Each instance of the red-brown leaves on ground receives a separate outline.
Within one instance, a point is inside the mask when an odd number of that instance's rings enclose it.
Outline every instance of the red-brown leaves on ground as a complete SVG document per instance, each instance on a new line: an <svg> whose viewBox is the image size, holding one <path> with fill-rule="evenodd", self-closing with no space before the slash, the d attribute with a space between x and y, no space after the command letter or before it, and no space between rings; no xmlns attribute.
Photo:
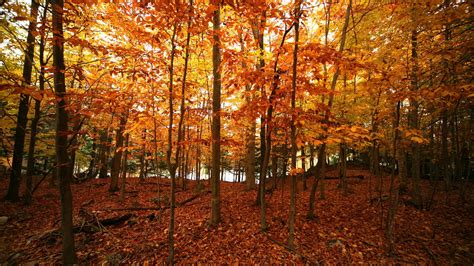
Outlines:
<svg viewBox="0 0 474 266"><path fill-rule="evenodd" d="M244 184L222 183L222 204L223 222L216 228L210 227L208 223L210 212L210 193L204 193L183 205L178 204L195 195L195 181L189 181L190 188L186 191L178 190L175 239L176 263L241 263L245 264L266 263L324 263L328 264L373 263L469 264L474 262L473 204L459 204L456 191L451 191L446 205L445 193L440 188L435 195L435 200L431 210L419 210L410 205L408 196L403 195L400 199L395 226L395 256L388 256L384 232L387 202L369 201L368 179L349 179L350 194L345 197L338 188L338 180L326 180L326 200L317 199L316 220L306 220L309 191L303 191L301 182L298 187L295 243L296 249L291 251L285 247L288 231L289 185L282 190L279 182L278 189L267 195L269 232L261 233L259 225L259 208L255 204L255 191L247 191ZM157 180L152 178L141 183L136 179L128 179L125 203L119 203L119 194L110 194L107 190L109 180L93 180L72 186L74 198L74 225L80 225L85 221L80 212L80 208L102 219L133 213L132 217L122 224L103 227L102 231L94 233L79 233L75 235L78 258L81 263L118 262L124 263L143 262L165 263L168 253L167 237L169 216L169 209L157 210ZM59 237L44 238L45 234L60 227L60 208L57 188L50 188L45 184L36 192L32 206L24 206L19 203L1 203L0 214L9 217L8 223L0 226L0 255L2 261L13 260L22 263L60 261L61 249ZM160 180L162 204L166 204L169 189L168 180ZM428 199L432 188L427 181L423 186L424 195ZM367 177L368 171L350 170L348 176L363 175ZM150 207L155 210L125 210ZM8 185L5 179L0 182L3 189ZM372 191L372 198L380 194ZM376 180L372 176L373 188ZM117 212L111 209L125 209Z"/></svg>

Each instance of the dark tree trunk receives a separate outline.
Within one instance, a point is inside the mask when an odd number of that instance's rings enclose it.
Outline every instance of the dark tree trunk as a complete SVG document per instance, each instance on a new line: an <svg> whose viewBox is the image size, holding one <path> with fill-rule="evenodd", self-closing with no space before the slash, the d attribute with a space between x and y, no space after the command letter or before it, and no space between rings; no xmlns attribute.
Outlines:
<svg viewBox="0 0 474 266"><path fill-rule="evenodd" d="M340 146L339 157L339 177L341 182L340 184L341 190L342 188L343 195L347 195L348 191L346 175L346 157L347 157L346 153L346 149L345 144L341 143Z"/></svg>
<svg viewBox="0 0 474 266"><path fill-rule="evenodd" d="M412 143L412 167L411 171L412 179L412 195L413 201L416 206L421 207L421 195L419 181L420 183L420 173L421 149L419 143ZM412 66L411 81L412 91L418 91L418 39L418 33L416 27L416 11L415 7L412 11L412 17L413 29L411 33L411 46L412 44L411 55ZM419 104L416 99L410 99L409 125L410 129L419 130L419 117L418 112Z"/></svg>
<svg viewBox="0 0 474 266"><path fill-rule="evenodd" d="M139 180L142 182L145 176L145 169L146 151L146 144L145 146L146 140L146 129L144 129L142 135L142 142L143 140L142 150L140 154L140 158L139 159L140 163L139 176Z"/></svg>
<svg viewBox="0 0 474 266"><path fill-rule="evenodd" d="M295 0L295 9L294 11L296 19L294 26L295 32L295 41L293 54L292 77L291 105L292 120L291 121L291 167L293 171L291 175L291 186L290 201L289 224L289 228L288 243L289 247L294 248L294 236L295 226L296 210L297 176L296 170L297 168L297 154L298 146L297 148L296 115L296 100L297 78L297 68L299 32L299 24L300 12L301 0Z"/></svg>
<svg viewBox="0 0 474 266"><path fill-rule="evenodd" d="M307 189L307 184L306 167L306 161L305 146L303 146L301 150L302 170L303 169L302 177L303 181L303 191L306 191Z"/></svg>
<svg viewBox="0 0 474 266"><path fill-rule="evenodd" d="M399 196L399 192L395 186L395 169L397 149L399 134L400 107L400 100L397 104L393 128L394 128L394 136L392 150L393 148L393 166L390 177L390 186L389 203L389 207L387 215L387 220L386 225L385 232L388 242L388 252L391 257L394 252L394 234L393 230L398 203Z"/></svg>
<svg viewBox="0 0 474 266"><path fill-rule="evenodd" d="M99 162L100 160L99 167L100 167L99 172L99 178L105 178L107 177L108 169L108 159L109 141L108 130L104 130L100 133L100 137L99 142L100 140L99 149Z"/></svg>
<svg viewBox="0 0 474 266"><path fill-rule="evenodd" d="M309 219L314 219L315 215L314 214L315 204L316 192L321 178L322 170L323 166L324 168L325 160L325 144L322 144L318 151L318 159L314 172L314 180L311 189L309 201L309 207L307 215L308 220Z"/></svg>
<svg viewBox="0 0 474 266"><path fill-rule="evenodd" d="M19 193L21 178L21 174L23 159L25 135L28 118L27 119L29 104L29 96L24 93L20 94L20 99L17 117L14 141L13 156L9 187L5 199L11 201L19 201ZM38 13L39 2L35 0L32 0L31 5L30 17L32 19L29 24L27 39L27 43L23 68L23 76L22 86L29 86L31 83L31 79L34 55L35 37L34 31L36 30L37 17Z"/></svg>
<svg viewBox="0 0 474 266"><path fill-rule="evenodd" d="M220 185L219 181L220 169L220 136L221 124L220 120L221 100L221 45L219 33L221 20L220 15L220 3L214 0L214 4L218 6L213 15L213 39L214 41L212 53L213 65L213 93L212 116L212 165L211 188L212 192L211 209L211 223L214 227L221 221L220 203Z"/></svg>
<svg viewBox="0 0 474 266"><path fill-rule="evenodd" d="M276 152L273 152L272 155L272 160L271 165L272 165L271 169L272 173L272 188L275 189L276 189L277 185L278 167L278 158Z"/></svg>
<svg viewBox="0 0 474 266"><path fill-rule="evenodd" d="M109 192L115 192L119 190L118 184L118 180L121 168L122 150L124 139L123 133L127 122L126 114L122 114L120 118L120 123L119 127L116 132L116 145L115 150L116 148L114 155L112 159L111 173L111 177L109 189Z"/></svg>
<svg viewBox="0 0 474 266"><path fill-rule="evenodd" d="M95 178L97 174L96 168L97 154L97 140L98 139L94 138L92 143L91 160L90 160L87 172L88 178ZM93 131L96 132L96 130L94 127Z"/></svg>
<svg viewBox="0 0 474 266"><path fill-rule="evenodd" d="M124 202L125 198L126 182L128 166L128 156L129 152L128 149L127 149L123 155L123 162L121 174L121 186L120 201L123 202ZM125 147L128 148L130 135L128 133L125 142Z"/></svg>
<svg viewBox="0 0 474 266"><path fill-rule="evenodd" d="M78 133L80 129L82 126L82 122L76 120L72 130L74 135L73 135L71 140L70 138L70 143L69 147L70 151L69 150L70 156L69 155L70 160L68 172L68 178L72 181L74 177L74 171L76 163L76 154L78 142Z"/></svg>
<svg viewBox="0 0 474 266"><path fill-rule="evenodd" d="M32 178L34 173L35 167L35 147L36 143L37 129L40 118L41 100L35 99L35 109L34 117L31 123L31 130L29 147L28 152L27 170L26 177L25 204L30 205L32 198ZM39 76L39 86L40 92L44 92L45 78L45 69L46 63L44 58L45 40L44 34L41 37L39 48L40 73ZM46 23L47 8L49 2L46 2L44 10L42 16L42 24ZM32 14L34 8L38 9L38 3L32 0ZM36 5L36 7L33 6Z"/></svg>
<svg viewBox="0 0 474 266"><path fill-rule="evenodd" d="M61 202L61 218L62 246L62 260L64 265L76 264L77 262L75 251L72 216L73 212L72 195L70 185L71 180L68 177L68 137L66 133L68 130L68 117L65 98L66 94L65 81L64 48L63 25L63 10L64 4L62 0L51 0L52 8L53 40L54 84L56 99L56 129L56 152L57 172L59 183Z"/></svg>

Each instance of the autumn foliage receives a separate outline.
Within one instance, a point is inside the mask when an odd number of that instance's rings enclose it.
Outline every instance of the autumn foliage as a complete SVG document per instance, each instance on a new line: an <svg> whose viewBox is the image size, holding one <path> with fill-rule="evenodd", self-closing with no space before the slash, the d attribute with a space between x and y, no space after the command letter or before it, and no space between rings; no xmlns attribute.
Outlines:
<svg viewBox="0 0 474 266"><path fill-rule="evenodd" d="M127 263L329 263L392 263L473 264L474 251L472 203L474 92L472 81L472 56L473 50L472 18L473 6L469 1L439 0L381 1L311 1L237 0L117 1L33 0L29 3L9 1L0 3L0 184L5 198L0 211L0 262Z"/></svg>

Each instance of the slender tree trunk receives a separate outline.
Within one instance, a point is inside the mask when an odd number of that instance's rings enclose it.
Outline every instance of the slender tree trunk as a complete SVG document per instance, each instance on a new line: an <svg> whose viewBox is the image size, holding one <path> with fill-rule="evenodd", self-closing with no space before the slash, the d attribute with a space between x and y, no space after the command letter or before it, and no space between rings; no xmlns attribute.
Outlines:
<svg viewBox="0 0 474 266"><path fill-rule="evenodd" d="M340 149L339 154L339 161L340 159L339 166L339 175L341 183L340 185L344 196L347 196L348 191L346 175L346 157L347 157L346 153L346 149L345 144L341 143L339 149Z"/></svg>
<svg viewBox="0 0 474 266"><path fill-rule="evenodd" d="M114 155L112 159L111 173L111 177L109 189L109 192L115 192L119 190L118 183L118 179L120 174L121 166L122 153L122 148L124 140L124 132L125 126L127 122L126 114L122 114L120 118L120 123L119 127L116 132L116 149Z"/></svg>
<svg viewBox="0 0 474 266"><path fill-rule="evenodd" d="M398 174L400 179L399 192L402 193L406 193L407 191L407 182L408 182L406 162L406 154L404 150L400 144L398 147L396 157L397 155Z"/></svg>
<svg viewBox="0 0 474 266"><path fill-rule="evenodd" d="M301 150L302 169L303 170L302 174L303 184L303 191L306 191L307 189L307 184L306 167L306 161L305 146L303 146Z"/></svg>
<svg viewBox="0 0 474 266"><path fill-rule="evenodd" d="M201 148L202 130L202 124L201 124L198 130L198 141L196 147L196 175L197 187L197 191L200 191L201 189L202 184L201 181Z"/></svg>
<svg viewBox="0 0 474 266"><path fill-rule="evenodd" d="M212 192L211 209L211 223L214 227L221 221L220 205L220 186L219 182L220 166L220 134L221 126L220 121L221 99L221 44L219 35L220 31L220 25L221 21L220 14L220 3L216 1L212 2L217 6L213 16L213 39L214 41L212 53L213 63L213 84L212 127L212 165L211 188Z"/></svg>
<svg viewBox="0 0 474 266"><path fill-rule="evenodd" d="M291 123L291 165L292 171L290 171L291 175L290 209L289 218L289 228L288 245L294 249L294 236L295 226L296 210L297 176L297 152L298 148L296 138L297 140L296 115L296 101L297 79L297 68L299 33L299 24L300 12L301 0L295 0L295 7L294 14L296 18L295 19L294 30L295 28L295 41L293 54L292 77L291 107L292 120Z"/></svg>
<svg viewBox="0 0 474 266"><path fill-rule="evenodd" d="M14 139L13 156L9 187L5 199L11 201L19 201L19 191L20 187L23 158L25 136L28 118L27 119L29 104L29 96L25 94L21 93L18 111L17 115L16 128ZM31 7L30 16L32 20L30 21L28 29L27 42L23 67L23 76L22 86L29 86L31 83L31 79L34 56L35 35L39 3L38 1L32 0Z"/></svg>
<svg viewBox="0 0 474 266"><path fill-rule="evenodd" d="M285 183L286 183L288 166L288 144L286 136L285 138L285 143L283 146L283 155L282 172L282 188L284 188Z"/></svg>
<svg viewBox="0 0 474 266"><path fill-rule="evenodd" d="M245 166L246 186L248 190L255 188L255 166L256 162L255 155L255 144L256 124L255 119L252 115L250 125L246 130L246 145ZM244 40L241 32L239 32L241 51L243 53L245 53L245 49ZM242 60L242 66L243 70L247 70L247 64ZM246 100L250 105L251 100L251 96L246 96ZM250 85L246 85L245 89L248 93L251 89Z"/></svg>
<svg viewBox="0 0 474 266"><path fill-rule="evenodd" d="M257 18L252 26L252 30L254 38L257 42L258 46L258 62L256 67L258 72L262 72L265 65L264 56L264 30L266 21L265 18L266 17L265 13L262 13L259 18ZM260 119L260 167L262 168L263 163L264 159L265 148L265 119L264 114L261 114ZM259 181L256 200L256 205L259 206L261 202L261 197L260 193L262 189L261 187L262 183L261 180L261 176L259 176ZM266 91L263 85L258 89L260 89L263 98L266 98Z"/></svg>
<svg viewBox="0 0 474 266"><path fill-rule="evenodd" d="M449 118L447 107L445 107L441 115L442 122L441 133L441 168L444 180L445 180L446 195L448 195L448 191L450 190L451 186L451 174L449 168L448 138L448 116ZM445 29L444 33L445 41L448 45L451 38L450 24L445 25ZM448 77L451 75L448 61L444 59L444 63L445 75ZM444 0L444 6L446 9L450 7L451 0ZM451 78L446 78L448 79L443 83L446 85L450 84L449 79ZM450 137L453 139L453 136ZM448 199L448 197L445 198Z"/></svg>
<svg viewBox="0 0 474 266"><path fill-rule="evenodd" d="M30 205L32 198L32 177L34 173L35 167L35 150L37 130L38 125L40 118L41 100L35 98L35 110L34 117L31 123L31 130L29 147L28 152L27 170L26 177L25 204ZM41 37L39 48L40 73L39 76L39 86L40 92L44 92L45 76L45 67L46 63L44 58L45 40L44 34ZM42 23L44 24L46 21L47 9L49 2L46 2L42 17ZM32 14L34 8L38 9L39 2L32 1ZM38 10L35 11L38 12Z"/></svg>
<svg viewBox="0 0 474 266"><path fill-rule="evenodd" d="M73 127L72 132L73 130L74 134L70 139L70 143L69 147L70 151L69 150L70 156L69 155L70 162L69 164L68 177L71 180L75 179L74 178L74 171L76 164L76 154L78 142L78 137L77 135L82 125L82 122L76 120Z"/></svg>
<svg viewBox="0 0 474 266"><path fill-rule="evenodd" d="M169 247L168 264L173 265L174 263L174 235L175 213L175 189L176 183L175 179L177 166L177 162L172 160L173 148L173 122L174 118L173 97L174 63L176 48L175 40L176 36L177 26L175 23L173 26L173 31L171 39L171 57L169 69L169 114L168 137L167 162L168 168L170 175L171 182L170 195L170 217L168 235ZM176 158L179 158L177 153Z"/></svg>
<svg viewBox="0 0 474 266"><path fill-rule="evenodd" d="M420 171L421 151L419 143L412 143L412 188L412 198L413 202L416 206L421 207L421 195L419 181L420 183ZM413 27L411 34L411 46L412 44L411 55L412 64L411 83L412 91L418 91L418 39L417 24L416 20L417 12L416 7L412 7L412 13L411 11ZM417 100L412 98L410 101L409 124L410 128L415 130L419 130L419 122L418 109L419 105Z"/></svg>
<svg viewBox="0 0 474 266"><path fill-rule="evenodd" d="M126 181L128 169L128 156L129 152L130 151L126 150L123 155L123 160L122 158L123 165L122 163L121 180L121 185L120 198L120 202L122 202L123 203L125 199ZM128 133L125 142L125 148L128 148L129 144L129 139L130 135Z"/></svg>
<svg viewBox="0 0 474 266"><path fill-rule="evenodd" d="M97 174L96 168L97 154L97 139L94 138L92 143L91 160L90 160L88 168L87 173L88 178L95 178ZM93 131L96 132L96 130L94 127Z"/></svg>
<svg viewBox="0 0 474 266"><path fill-rule="evenodd" d="M99 155L100 165L99 174L99 178L105 178L107 177L108 167L108 158L109 140L108 131L107 129L102 131L100 134L100 140Z"/></svg>
<svg viewBox="0 0 474 266"><path fill-rule="evenodd" d="M272 163L272 170L271 168L272 174L272 189L276 189L277 185L278 167L278 158L276 152L273 152L272 155L272 160L271 165Z"/></svg>
<svg viewBox="0 0 474 266"><path fill-rule="evenodd" d="M395 221L395 217L398 205L399 192L396 188L395 183L395 169L397 149L399 134L400 107L400 100L397 104L396 112L396 116L394 120L394 127L393 125L394 130L393 151L393 166L390 177L390 182L389 205L389 209L387 214L386 229L385 233L388 241L388 252L391 256L394 252L394 237L393 228Z"/></svg>
<svg viewBox="0 0 474 266"><path fill-rule="evenodd" d="M144 180L145 176L145 169L146 151L146 129L144 129L142 135L142 139L143 143L142 147L142 151L141 151L139 160L140 160L139 179L141 183Z"/></svg>
<svg viewBox="0 0 474 266"><path fill-rule="evenodd" d="M347 7L345 16L345 20L344 25L342 31L340 43L338 51L343 53L345 44L350 15L352 7L352 0L350 0ZM322 151L324 162L321 166L321 172L320 177L321 181L320 190L320 200L325 198L325 168L326 162L325 164L326 156L326 144L321 146ZM333 76L331 84L331 91L334 92L336 88L337 81L341 71L340 71L339 67L336 67L336 71ZM328 111L326 111L324 121L327 123L329 120L329 110L331 110L333 103L334 93L330 95L328 101ZM327 42L327 37L329 29L329 20L330 18L328 14L328 23L326 27L326 35L325 39ZM328 130L327 126L325 130Z"/></svg>
<svg viewBox="0 0 474 266"><path fill-rule="evenodd" d="M318 185L321 179L322 168L325 163L325 148L323 148L326 144L322 144L318 151L318 157L316 166L314 172L314 182L313 182L310 194L309 203L309 207L307 215L307 218L311 220L315 218L314 212L315 206L316 190L317 192Z"/></svg>
<svg viewBox="0 0 474 266"><path fill-rule="evenodd" d="M74 240L72 215L73 213L72 194L70 186L70 180L67 175L68 173L68 153L67 149L68 143L68 137L66 133L68 130L68 114L66 108L66 103L65 98L66 94L65 81L64 48L63 25L63 12L64 2L61 0L52 0L52 10L53 38L54 85L56 100L56 152L57 172L59 183L61 203L61 220L62 244L62 260L64 265L69 265L77 263Z"/></svg>

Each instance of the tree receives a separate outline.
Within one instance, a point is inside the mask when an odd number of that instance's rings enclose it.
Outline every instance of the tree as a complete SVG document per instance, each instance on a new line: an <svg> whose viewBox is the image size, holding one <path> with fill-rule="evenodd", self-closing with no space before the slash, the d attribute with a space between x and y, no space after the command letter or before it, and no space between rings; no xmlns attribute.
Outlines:
<svg viewBox="0 0 474 266"><path fill-rule="evenodd" d="M66 98L64 54L64 43L63 26L64 2L61 0L51 0L52 11L53 37L53 52L54 82L55 94L58 100L56 102L56 147L57 177L59 181L59 185L61 200L61 220L62 244L62 258L63 264L68 265L77 263L74 240L72 214L72 194L70 186L71 181L68 177L68 163L69 165L67 146L68 148L68 114L66 108Z"/></svg>
<svg viewBox="0 0 474 266"><path fill-rule="evenodd" d="M321 189L323 189L322 185L325 173L326 149L326 143L323 143L320 147L318 153L318 164L316 167L316 171L315 178L318 178L313 184L310 194L309 203L309 207L307 217L311 219L314 218L314 204L316 189L319 181L321 178ZM347 31L349 23L351 9L352 7L352 0L350 0L347 6L344 23L343 29L342 30L339 48L338 52L342 52L344 49ZM328 101L328 110L326 110L324 117L324 124L329 122L330 113L329 112L333 104L334 94L330 94ZM340 70L339 66L336 66L336 70L333 76L331 84L331 91L335 91L336 86L338 78L340 74ZM326 28L326 39L328 32L328 28ZM325 130L326 131L328 130L326 125ZM323 194L320 195L323 197Z"/></svg>
<svg viewBox="0 0 474 266"><path fill-rule="evenodd" d="M302 1L298 0L295 0L295 8L294 12L295 20L294 24L295 34L295 41L293 55L292 75L291 106L292 121L291 124L291 169L290 173L291 175L291 188L290 205L289 224L289 228L288 245L293 248L294 246L294 233L295 227L296 205L297 173L296 169L297 159L297 150L298 150L296 138L297 131L296 126L296 101L297 79L298 48L299 36L299 21L301 16L300 12Z"/></svg>
<svg viewBox="0 0 474 266"><path fill-rule="evenodd" d="M19 201L19 193L21 177L21 172L23 159L25 135L28 119L27 119L29 104L29 95L27 94L21 93L17 117L14 144L13 156L9 187L5 199L11 201ZM23 75L22 86L29 86L31 83L31 78L33 65L35 42L35 34L37 21L39 2L36 0L32 0L30 14L31 19L28 28L27 42L23 67Z"/></svg>
<svg viewBox="0 0 474 266"><path fill-rule="evenodd" d="M212 141L211 145L212 153L211 192L212 190L211 209L211 225L216 226L221 221L220 204L220 184L219 179L221 168L220 170L221 152L220 148L221 134L221 122L220 118L221 102L221 54L220 31L221 20L220 15L221 3L214 1L212 3L216 8L213 13L213 42L212 53L213 71L212 118Z"/></svg>
<svg viewBox="0 0 474 266"><path fill-rule="evenodd" d="M27 171L26 176L25 204L30 204L32 199L32 177L34 173L35 167L35 151L36 139L38 124L40 119L41 99L35 99L35 103L34 110L35 110L34 117L31 122L31 126L30 141L28 151ZM43 32L40 36L39 53L40 68L39 79L39 86L40 92L44 92L45 80L45 67L47 63L44 53L45 49L46 41L45 35L48 33L45 32L47 18L47 14L48 6L49 2L46 2L41 19L41 27L43 28ZM32 3L32 8L39 8L37 7L33 7L34 0Z"/></svg>

